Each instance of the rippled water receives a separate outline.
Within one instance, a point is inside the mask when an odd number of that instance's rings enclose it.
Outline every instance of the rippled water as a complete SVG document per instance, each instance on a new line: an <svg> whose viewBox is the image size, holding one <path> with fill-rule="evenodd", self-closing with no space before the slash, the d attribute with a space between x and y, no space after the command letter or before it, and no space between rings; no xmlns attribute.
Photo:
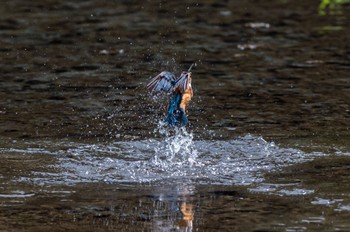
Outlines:
<svg viewBox="0 0 350 232"><path fill-rule="evenodd" d="M289 0L251 1L97 1L92 0L71 2L54 0L32 1L13 0L0 2L0 231L282 231L350 231L350 201L350 144L349 71L350 63L349 42L349 0L325 1L293 1ZM146 91L146 85L151 77L164 70L179 73L193 63L197 64L193 71L194 96L188 108L190 126L185 129L170 130L159 125L167 107L165 103L153 101Z"/></svg>

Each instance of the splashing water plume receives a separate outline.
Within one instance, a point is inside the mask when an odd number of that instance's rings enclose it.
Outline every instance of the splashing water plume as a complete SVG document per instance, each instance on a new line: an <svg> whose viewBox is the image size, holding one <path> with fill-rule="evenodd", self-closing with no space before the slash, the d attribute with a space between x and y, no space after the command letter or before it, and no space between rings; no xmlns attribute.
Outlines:
<svg viewBox="0 0 350 232"><path fill-rule="evenodd" d="M156 164L159 164L165 168L167 168L172 165L178 166L189 165L190 167L195 163L197 156L197 151L193 142L193 137L192 133L187 132L185 128L183 127L168 128L163 122L159 122L158 126L155 132L160 134L164 137L155 148L155 154L153 162Z"/></svg>

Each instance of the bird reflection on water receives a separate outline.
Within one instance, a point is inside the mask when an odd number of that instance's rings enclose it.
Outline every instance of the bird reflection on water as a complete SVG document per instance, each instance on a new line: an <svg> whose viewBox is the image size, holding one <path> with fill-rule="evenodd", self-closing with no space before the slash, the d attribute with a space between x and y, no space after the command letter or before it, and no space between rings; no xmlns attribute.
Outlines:
<svg viewBox="0 0 350 232"><path fill-rule="evenodd" d="M182 220L180 220L179 219L178 224L180 228L185 228L190 230L187 231L192 231L194 215L193 208L193 204L184 202L182 202L181 205L180 209L183 216Z"/></svg>
<svg viewBox="0 0 350 232"><path fill-rule="evenodd" d="M163 187L157 190L160 192L153 194L156 206L156 210L154 211L153 226L153 231L184 231L189 232L193 231L194 211L193 204L190 199L190 196L193 190L193 186L180 185Z"/></svg>

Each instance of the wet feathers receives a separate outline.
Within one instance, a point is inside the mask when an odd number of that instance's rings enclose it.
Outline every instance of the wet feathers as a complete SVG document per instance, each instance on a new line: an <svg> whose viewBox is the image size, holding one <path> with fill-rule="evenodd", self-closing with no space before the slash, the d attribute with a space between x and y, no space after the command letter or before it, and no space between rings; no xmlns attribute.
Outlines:
<svg viewBox="0 0 350 232"><path fill-rule="evenodd" d="M178 79L173 73L166 71L162 72L153 78L151 80L148 84L147 87L152 96L157 95L163 93L171 97L169 101L168 113L164 122L171 126L183 126L187 124L187 116L185 115L185 111L186 107L189 103L193 95L192 84L192 73L190 72L192 65L189 70L182 72Z"/></svg>

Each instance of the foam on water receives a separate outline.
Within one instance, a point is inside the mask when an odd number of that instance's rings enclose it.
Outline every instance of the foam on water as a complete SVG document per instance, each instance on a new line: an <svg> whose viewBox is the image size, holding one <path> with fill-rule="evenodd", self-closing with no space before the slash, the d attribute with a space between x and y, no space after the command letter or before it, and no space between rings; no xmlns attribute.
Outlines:
<svg viewBox="0 0 350 232"><path fill-rule="evenodd" d="M30 148L12 149L1 149L0 153L23 153L54 157L56 161L44 172L34 172L29 176L18 177L17 181L30 181L39 184L73 184L83 182L131 183L157 183L157 182L199 184L247 185L263 181L262 172L274 170L287 165L307 161L324 154L318 153L306 153L296 149L280 147L273 143L265 141L262 137L249 135L226 141L216 140L194 140L192 134L183 129L176 129L171 132L161 127L158 131L162 138L133 141L120 141L107 144L62 143L47 142L44 148L42 140L39 148L32 148L36 145L31 143Z"/></svg>

